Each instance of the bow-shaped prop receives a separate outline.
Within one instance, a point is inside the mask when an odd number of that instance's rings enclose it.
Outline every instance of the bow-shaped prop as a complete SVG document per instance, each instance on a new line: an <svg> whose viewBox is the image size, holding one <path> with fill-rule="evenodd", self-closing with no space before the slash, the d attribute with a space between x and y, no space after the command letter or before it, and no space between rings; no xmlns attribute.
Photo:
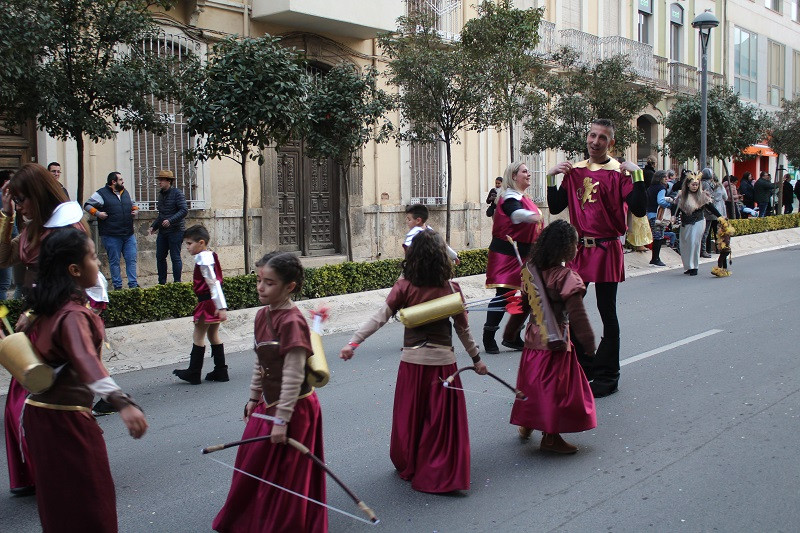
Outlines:
<svg viewBox="0 0 800 533"><path fill-rule="evenodd" d="M238 472L299 497L320 505L334 511L362 522L374 525L380 521L372 510L346 485L335 475L325 463L313 454L306 446L292 438L287 438L288 445L295 449L328 474L354 501L361 510L368 516L369 520L367 520L314 499L249 473L216 459L211 459ZM271 439L271 435L266 435L208 447L202 450L203 455L233 447Z"/></svg>
<svg viewBox="0 0 800 533"><path fill-rule="evenodd" d="M442 381L442 385L446 388L454 390L459 390L468 391L468 389L453 387L452 384L457 376L462 372L469 370L477 372L475 366L467 366L459 369L450 376ZM494 379L513 392L516 400L527 401L527 396L521 391L512 386L501 378L490 372L487 372L486 375ZM486 394L488 393L482 392Z"/></svg>

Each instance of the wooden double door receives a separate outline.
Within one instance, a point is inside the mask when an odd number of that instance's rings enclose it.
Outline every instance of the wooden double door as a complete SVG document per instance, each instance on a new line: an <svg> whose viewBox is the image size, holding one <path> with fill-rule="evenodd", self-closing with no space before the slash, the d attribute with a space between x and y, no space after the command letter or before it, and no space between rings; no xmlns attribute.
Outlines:
<svg viewBox="0 0 800 533"><path fill-rule="evenodd" d="M36 160L36 134L35 123L31 120L24 124L17 125L9 129L0 119L0 170L18 170L22 165Z"/></svg>
<svg viewBox="0 0 800 533"><path fill-rule="evenodd" d="M332 159L313 159L305 155L302 141L296 141L286 145L278 152L277 163L277 189L279 200L279 248L283 251L299 252L303 255L332 255L340 252L339 180L337 168Z"/></svg>

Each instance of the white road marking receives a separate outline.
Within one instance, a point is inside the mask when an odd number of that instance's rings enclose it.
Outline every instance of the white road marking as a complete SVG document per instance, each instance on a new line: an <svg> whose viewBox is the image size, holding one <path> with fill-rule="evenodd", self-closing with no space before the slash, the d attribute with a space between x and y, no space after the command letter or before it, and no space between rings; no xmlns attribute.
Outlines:
<svg viewBox="0 0 800 533"><path fill-rule="evenodd" d="M716 329L712 329L663 346L625 359L619 363L621 367L650 357L677 347L688 344L697 340L722 332L724 330Z"/></svg>

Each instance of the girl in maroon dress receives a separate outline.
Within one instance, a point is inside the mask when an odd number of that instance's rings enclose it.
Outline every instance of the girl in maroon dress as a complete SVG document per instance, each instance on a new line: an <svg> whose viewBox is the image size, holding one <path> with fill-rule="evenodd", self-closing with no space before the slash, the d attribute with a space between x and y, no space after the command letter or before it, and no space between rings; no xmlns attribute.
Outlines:
<svg viewBox="0 0 800 533"><path fill-rule="evenodd" d="M440 383L458 370L452 342L451 323L449 317L418 327L405 329L404 342L395 393L390 450L390 457L401 478L411 481L413 489L423 492L440 493L470 489L470 451L465 398L462 391L445 388ZM412 246L408 248L402 276L394 285L382 309L358 330L339 354L342 359L349 360L358 346L392 317L398 310L461 291L457 283L451 282L452 268L442 238L431 230L423 230L414 237ZM466 312L452 317L456 332L475 366L478 374L487 374L487 366L480 361L479 350L470 333ZM462 386L457 375L452 385L459 390Z"/></svg>
<svg viewBox="0 0 800 533"><path fill-rule="evenodd" d="M216 253L207 249L210 238L208 230L203 225L194 225L184 232L184 243L188 252L195 258L195 266L193 276L193 289L199 300L193 314L194 320L193 343L188 369L174 369L173 374L183 380L195 385L201 383L201 373L205 351L205 337L207 337L211 346L211 352L214 362L214 370L206 375L205 379L209 381L228 382L229 378L225 359L224 346L219 335L219 324L226 320L227 305L222 289L223 277L220 262Z"/></svg>
<svg viewBox="0 0 800 533"><path fill-rule="evenodd" d="M57 369L55 383L45 392L30 395L25 401L23 425L29 452L36 466L34 473L38 509L44 532L88 531L113 533L117 531L117 520L115 490L102 431L90 413L94 395L99 395L117 410L132 437L139 439L147 429L146 417L132 399L121 391L100 361L104 328L102 320L85 305L85 290L96 285L99 265L93 242L81 230L69 227L54 230L41 242L39 281L29 292L33 323L25 331L42 360Z"/></svg>
<svg viewBox="0 0 800 533"><path fill-rule="evenodd" d="M257 357L250 387L250 398L244 407L245 430L241 439L270 435L272 439L239 446L235 463L236 468L323 503L327 502L325 472L285 442L290 437L305 445L315 456L324 461L321 411L317 396L307 379L306 360L312 353L309 328L302 314L290 299L292 294L300 291L304 277L302 266L295 255L288 253L270 253L256 263L259 301L267 306L258 311L255 320L255 346ZM327 508L274 487L235 471L227 500L213 523L213 529L220 532L265 533L327 532L328 528ZM281 423L254 417L253 412L277 417Z"/></svg>
<svg viewBox="0 0 800 533"><path fill-rule="evenodd" d="M596 416L594 400L589 383L578 361L574 347L567 336L567 351L549 351L547 338L542 338L536 321L532 319L527 326L524 349L521 358L516 387L528 396L527 402L515 402L511 414L511 424L519 426L519 433L523 440L528 440L533 430L542 430L541 450L559 453L575 453L578 448L563 440L559 433L584 431L596 427ZM583 297L586 291L584 283L576 272L562 265L574 259L577 251L578 236L574 227L564 220L555 220L543 230L532 251L530 262L538 268L560 329L568 335L570 330L576 335L588 354L593 355L596 348L594 336L583 305ZM528 302L527 295L523 294L523 301Z"/></svg>

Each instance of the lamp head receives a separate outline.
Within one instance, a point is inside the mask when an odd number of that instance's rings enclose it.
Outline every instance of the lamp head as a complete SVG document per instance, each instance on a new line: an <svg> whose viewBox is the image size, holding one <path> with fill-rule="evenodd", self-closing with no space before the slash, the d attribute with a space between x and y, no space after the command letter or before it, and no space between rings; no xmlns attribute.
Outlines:
<svg viewBox="0 0 800 533"><path fill-rule="evenodd" d="M718 26L720 22L719 21L714 14L707 10L697 15L692 23L692 27L696 28L702 31L705 30L709 30Z"/></svg>

